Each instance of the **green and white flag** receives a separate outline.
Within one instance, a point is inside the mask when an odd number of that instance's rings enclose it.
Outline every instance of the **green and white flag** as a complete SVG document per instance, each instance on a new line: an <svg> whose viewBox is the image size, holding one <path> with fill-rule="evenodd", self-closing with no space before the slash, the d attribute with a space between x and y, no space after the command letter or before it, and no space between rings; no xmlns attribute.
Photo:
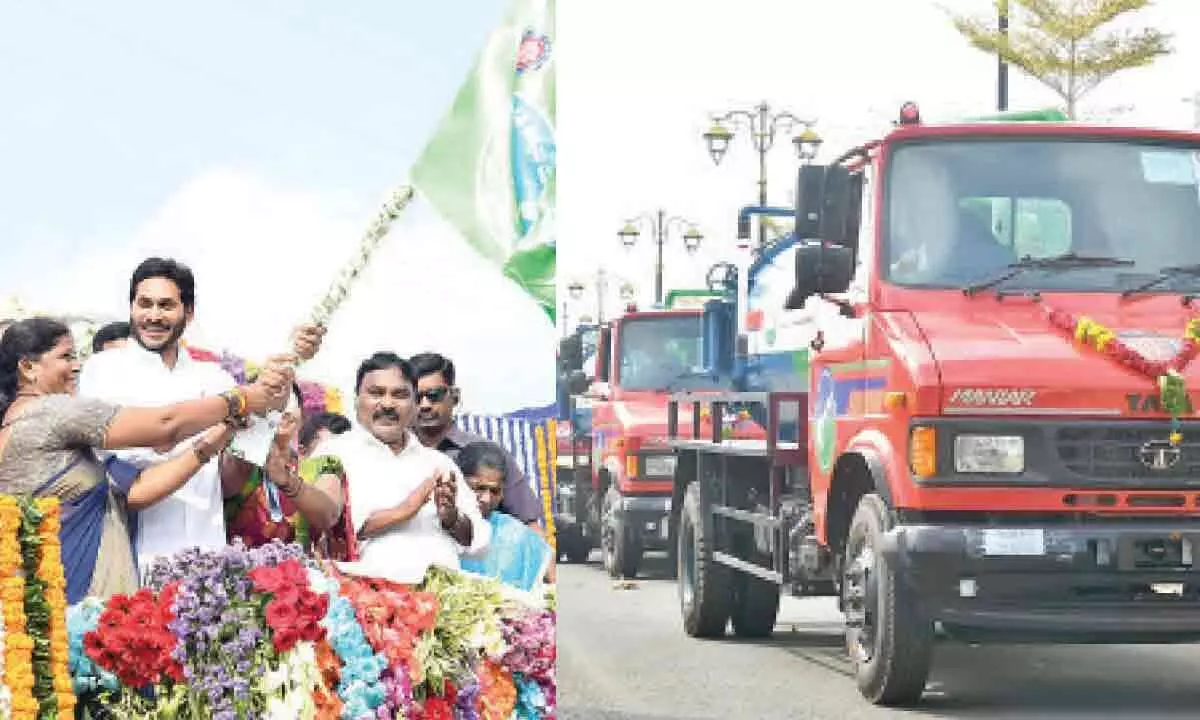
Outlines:
<svg viewBox="0 0 1200 720"><path fill-rule="evenodd" d="M554 0L517 0L503 26L491 33L477 63L411 173L413 185L462 236L473 247L533 297L554 322L556 254L554 217L556 161L555 118L555 72L553 58Z"/></svg>

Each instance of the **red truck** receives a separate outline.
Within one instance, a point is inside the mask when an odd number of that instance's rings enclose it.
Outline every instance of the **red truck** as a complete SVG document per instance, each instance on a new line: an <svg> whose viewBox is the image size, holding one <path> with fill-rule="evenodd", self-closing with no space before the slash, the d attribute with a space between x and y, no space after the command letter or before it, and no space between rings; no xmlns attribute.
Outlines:
<svg viewBox="0 0 1200 720"><path fill-rule="evenodd" d="M578 368L567 382L575 396L572 439L559 439L560 447L586 448L591 452L585 465L576 454L574 467L565 470L575 479L568 493L577 509L576 518L586 546L601 548L604 567L615 578L636 578L645 551L670 550L668 521L676 460L673 450L666 444L667 410L670 394L680 390L715 390L723 386L711 376L701 372L702 312L700 308L643 310L630 307L625 314L602 325L597 336L594 373L589 378Z"/></svg>
<svg viewBox="0 0 1200 720"><path fill-rule="evenodd" d="M722 636L730 622L738 636L766 636L773 631L783 586L835 594L846 617L846 645L861 694L874 704L907 704L921 699L930 667L936 624L951 637L974 642L1165 643L1200 640L1200 425L1194 407L1200 382L1200 221L1200 133L1005 119L926 125L910 105L893 131L824 165L800 168L794 246L773 262L792 269L787 286L705 310L756 319L738 323L735 365L759 367L727 393L673 396L667 436L677 455L671 507L684 629L693 636ZM764 441L731 441L714 430L704 439L681 431L699 407L747 409L766 426Z"/></svg>

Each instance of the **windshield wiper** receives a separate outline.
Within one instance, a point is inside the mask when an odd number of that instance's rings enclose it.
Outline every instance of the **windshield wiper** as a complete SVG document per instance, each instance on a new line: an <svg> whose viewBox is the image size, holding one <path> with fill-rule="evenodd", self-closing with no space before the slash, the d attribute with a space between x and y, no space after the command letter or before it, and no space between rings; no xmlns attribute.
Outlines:
<svg viewBox="0 0 1200 720"><path fill-rule="evenodd" d="M1189 265L1168 266L1161 268L1158 274L1155 278L1135 287L1122 292L1121 297L1126 298L1152 289L1180 276L1200 277L1200 264L1187 264Z"/></svg>
<svg viewBox="0 0 1200 720"><path fill-rule="evenodd" d="M1028 256L1006 266L1005 270L996 276L963 287L964 295L970 296L990 288L1031 270L1064 270L1080 268L1113 267L1130 266L1135 264L1133 260L1108 256L1088 256L1071 252L1061 255L1045 258L1033 258Z"/></svg>

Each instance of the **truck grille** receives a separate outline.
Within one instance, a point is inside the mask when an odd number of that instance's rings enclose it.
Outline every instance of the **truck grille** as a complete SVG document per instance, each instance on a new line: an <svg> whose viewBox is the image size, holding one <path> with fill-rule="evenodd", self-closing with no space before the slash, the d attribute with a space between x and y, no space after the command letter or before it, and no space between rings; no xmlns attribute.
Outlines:
<svg viewBox="0 0 1200 720"><path fill-rule="evenodd" d="M1163 485L1173 487L1200 486L1200 436L1196 433L1200 428L1185 428L1181 459L1175 466L1162 470L1152 470L1140 461L1139 451L1147 442L1167 440L1170 430L1166 423L1132 425L1089 425L1058 428L1054 437L1059 460L1073 473L1096 480L1135 481L1142 486Z"/></svg>

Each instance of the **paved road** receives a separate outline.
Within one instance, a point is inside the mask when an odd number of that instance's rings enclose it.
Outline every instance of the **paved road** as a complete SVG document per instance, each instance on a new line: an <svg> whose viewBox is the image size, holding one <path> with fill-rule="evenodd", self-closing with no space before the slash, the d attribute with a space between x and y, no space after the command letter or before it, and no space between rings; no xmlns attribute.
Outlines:
<svg viewBox="0 0 1200 720"><path fill-rule="evenodd" d="M559 717L563 720L805 719L852 720L860 718L1137 718L1200 717L1200 646L972 647L948 641L939 646L929 687L920 710L895 711L872 708L857 693L841 648L840 618L830 598L784 599L775 637L768 641L705 641L688 638L681 628L674 581L663 579L664 560L651 559L649 579L640 579L635 589L617 589L599 566L559 565Z"/></svg>

